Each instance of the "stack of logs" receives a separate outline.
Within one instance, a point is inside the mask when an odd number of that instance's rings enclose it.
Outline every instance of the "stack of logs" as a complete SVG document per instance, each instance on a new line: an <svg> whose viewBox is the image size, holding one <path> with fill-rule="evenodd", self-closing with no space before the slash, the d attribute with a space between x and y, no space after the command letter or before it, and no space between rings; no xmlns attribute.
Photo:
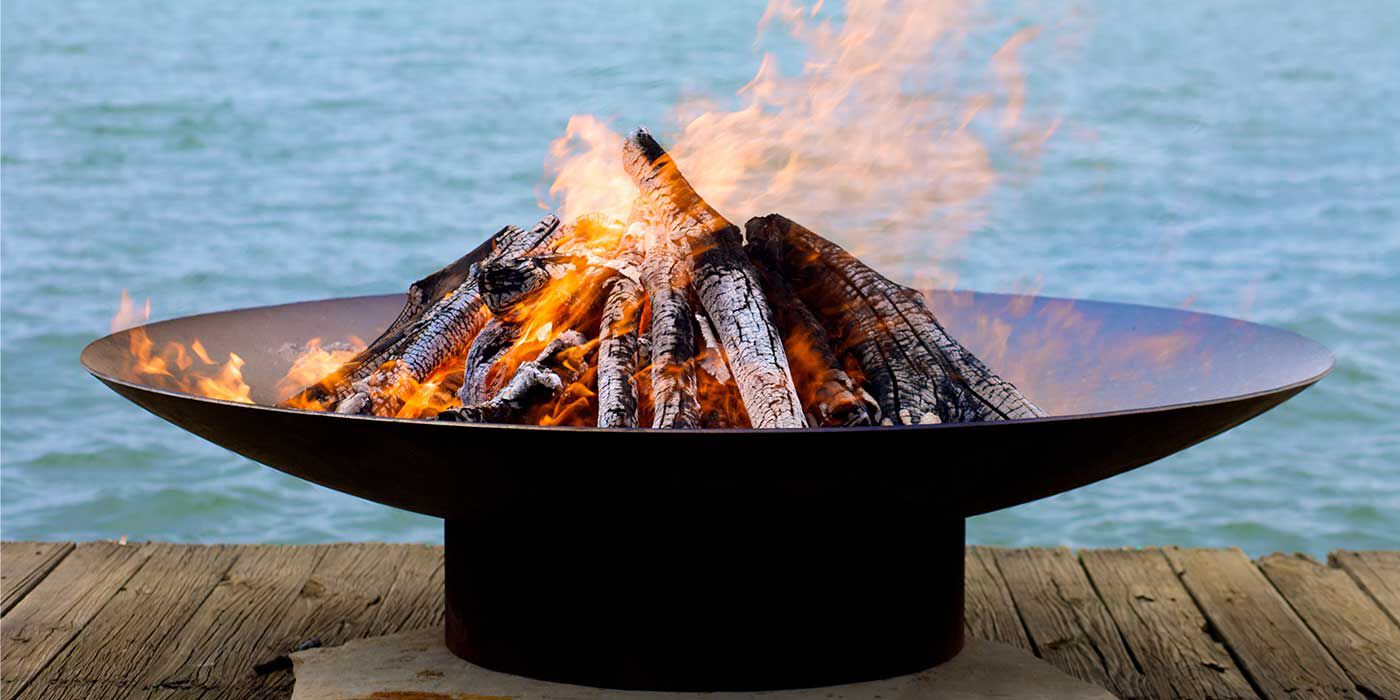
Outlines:
<svg viewBox="0 0 1400 700"><path fill-rule="evenodd" d="M479 248L410 287L406 306L385 332L347 364L283 404L349 413L394 416L403 408L405 390L449 369L462 406L440 412L439 419L469 422L568 423L615 428L789 428L969 422L1037 417L1045 414L948 335L918 293L888 280L830 241L777 214L750 219L742 233L698 195L659 144L642 128L624 143L624 165L641 192L628 222L607 223L587 218L564 226L551 215L529 230L505 227ZM540 295L569 279L564 301L541 312ZM621 235L598 236L610 227ZM549 315L546 326L532 315Z"/></svg>

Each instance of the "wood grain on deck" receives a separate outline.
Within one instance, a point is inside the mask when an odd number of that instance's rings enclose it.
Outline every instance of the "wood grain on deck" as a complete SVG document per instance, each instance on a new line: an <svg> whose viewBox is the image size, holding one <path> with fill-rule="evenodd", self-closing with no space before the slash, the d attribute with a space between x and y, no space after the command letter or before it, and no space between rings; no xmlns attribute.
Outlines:
<svg viewBox="0 0 1400 700"><path fill-rule="evenodd" d="M228 698L287 698L293 676L275 660L313 638L326 645L442 624L442 548L422 545L350 544L297 546L7 542L0 544L0 582L3 586L1 695L6 698ZM1400 698L1400 552L1334 552L1325 565L1305 557L1274 555L1254 563L1237 550L1088 550L967 548L967 633L1028 649L1074 676L1102 685L1123 698Z"/></svg>

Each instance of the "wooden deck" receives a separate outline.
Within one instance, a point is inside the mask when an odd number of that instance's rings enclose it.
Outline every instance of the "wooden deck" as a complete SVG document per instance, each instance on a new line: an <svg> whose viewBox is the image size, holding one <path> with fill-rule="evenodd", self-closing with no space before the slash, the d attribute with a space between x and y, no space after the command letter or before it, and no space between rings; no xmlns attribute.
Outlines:
<svg viewBox="0 0 1400 700"><path fill-rule="evenodd" d="M423 545L355 544L304 546L5 542L1 545L3 698L288 698L294 678L287 669L254 670L313 637L327 644L441 624L442 549ZM968 624L970 634L1027 648L1065 671L1127 698L1400 698L1400 552L1335 552L1326 565L1304 557L1273 555L1254 562L1235 549L1088 550L975 548L967 550Z"/></svg>

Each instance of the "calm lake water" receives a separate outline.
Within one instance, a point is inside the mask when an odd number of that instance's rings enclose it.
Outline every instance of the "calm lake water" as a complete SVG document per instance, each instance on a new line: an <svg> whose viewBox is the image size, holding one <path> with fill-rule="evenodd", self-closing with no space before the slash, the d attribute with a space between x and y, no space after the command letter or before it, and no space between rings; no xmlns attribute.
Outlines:
<svg viewBox="0 0 1400 700"><path fill-rule="evenodd" d="M104 332L123 288L152 299L156 318L234 307L395 290L460 253L503 223L534 221L548 146L574 112L658 125L682 94L731 95L755 73L754 30L763 2L719 3L700 12L689 2L529 3L212 2L16 0L3 6L3 463L0 476L4 539L113 538L218 541L440 540L440 522L341 495L258 466L147 415L98 384L76 362L82 345ZM1026 113L1061 124L1036 160L992 157L1000 175L974 236L937 256L962 286L1190 307L1277 325L1317 338L1336 352L1338 369L1320 385L1258 420L1157 464L1077 491L971 521L971 540L997 544L1144 545L1240 545L1250 552L1400 547L1400 79L1400 2L1283 3L1260 2L1154 4L1116 2L997 4L981 8L968 53L1001 45L1018 27L1043 27L1022 56L1029 82ZM909 260L894 276L910 278L929 260Z"/></svg>

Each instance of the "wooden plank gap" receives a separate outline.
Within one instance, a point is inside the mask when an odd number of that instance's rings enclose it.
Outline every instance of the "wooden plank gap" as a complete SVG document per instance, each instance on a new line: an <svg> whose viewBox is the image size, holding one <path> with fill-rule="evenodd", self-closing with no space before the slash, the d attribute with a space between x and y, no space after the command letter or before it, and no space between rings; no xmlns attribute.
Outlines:
<svg viewBox="0 0 1400 700"><path fill-rule="evenodd" d="M63 652L90 620L101 612L110 600L140 569L152 551L146 545L93 542L77 546L43 581L0 620L0 634L3 638L3 653L0 657L0 697L18 697L53 659Z"/></svg>
<svg viewBox="0 0 1400 700"><path fill-rule="evenodd" d="M16 604L45 578L75 547L74 542L0 542L0 617L8 613Z"/></svg>
<svg viewBox="0 0 1400 700"><path fill-rule="evenodd" d="M1256 693L1225 646L1207 632L1207 621L1160 551L1125 549L1080 550L1079 556L1092 584L1122 633L1125 644L1142 669L1148 687L1154 697L1258 698Z"/></svg>
<svg viewBox="0 0 1400 700"><path fill-rule="evenodd" d="M1260 569L1361 691L1369 696L1384 698L1400 698L1400 629L1368 594L1344 571L1326 566L1304 555L1273 554L1257 562Z"/></svg>
<svg viewBox="0 0 1400 700"><path fill-rule="evenodd" d="M1142 674L1123 643L1123 636L1089 582L1087 574L1075 556L1067 548L998 549L995 559L1029 634L1041 657L1073 676L1105 688L1122 698L1150 697L1150 693Z"/></svg>
<svg viewBox="0 0 1400 700"><path fill-rule="evenodd" d="M1361 589L1369 595L1390 618L1395 624L1400 625L1400 551L1361 551L1339 550L1328 555L1330 565L1340 568L1353 578Z"/></svg>
<svg viewBox="0 0 1400 700"><path fill-rule="evenodd" d="M1364 699L1346 674L1259 569L1238 549L1181 549L1172 547L1163 550L1173 568L1202 611L1235 655L1242 669L1263 697L1275 700L1294 698L1346 698L1350 700Z"/></svg>

